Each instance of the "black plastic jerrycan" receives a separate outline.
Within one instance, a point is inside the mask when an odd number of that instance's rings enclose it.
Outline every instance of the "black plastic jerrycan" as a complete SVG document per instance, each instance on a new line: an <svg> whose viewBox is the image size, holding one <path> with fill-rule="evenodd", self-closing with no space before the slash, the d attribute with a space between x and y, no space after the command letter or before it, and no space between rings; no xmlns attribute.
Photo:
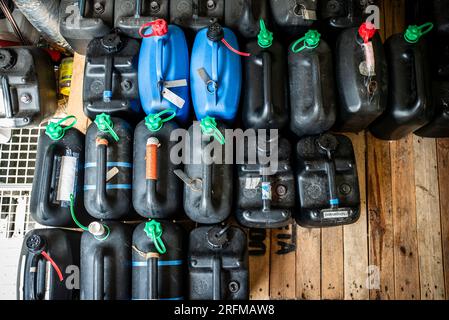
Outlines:
<svg viewBox="0 0 449 320"><path fill-rule="evenodd" d="M179 142L171 139L171 133L179 128L175 121L170 121L176 115L176 111L172 109L168 109L156 114L150 114L136 127L134 135L134 159L133 182L133 204L136 211L143 217L148 218L168 219L178 216L182 211L182 200L183 182L176 176L175 171L182 169L182 165L173 163L170 158L171 149ZM171 115L163 119L162 116L166 113L171 113Z"/></svg>
<svg viewBox="0 0 449 320"><path fill-rule="evenodd" d="M141 27L145 24L154 20L161 19L168 20L169 6L169 0L130 0L126 1L115 1L114 11L115 23L115 28L117 28L124 34L130 37L137 38L137 39L142 38Z"/></svg>
<svg viewBox="0 0 449 320"><path fill-rule="evenodd" d="M170 22L184 28L191 30L195 32L203 28L207 27L213 22L224 24L228 27L237 31L243 36L249 38L257 36L258 30L258 20L266 18L267 14L267 0L170 0Z"/></svg>
<svg viewBox="0 0 449 320"><path fill-rule="evenodd" d="M76 124L76 119L73 115L55 122L50 122L46 127L45 133L42 133L39 138L36 163L30 202L30 212L33 219L41 225L60 227L70 227L74 226L71 216L71 210L75 210L79 216L81 221L86 222L89 218L84 206L83 199L84 173L84 150L85 138L83 134L75 128L71 128ZM68 120L72 120L72 122L66 126L61 125Z"/></svg>
<svg viewBox="0 0 449 320"><path fill-rule="evenodd" d="M442 138L449 137L449 81L435 81L432 83L433 99L433 105L435 109L434 117L430 123L421 128L415 132L416 135L424 137L435 138Z"/></svg>
<svg viewBox="0 0 449 320"><path fill-rule="evenodd" d="M258 36L258 40L253 40L246 44L245 51L252 55L242 60L243 64L245 79L245 83L250 84L243 92L242 109L242 117L245 128L264 129L282 129L287 125L288 119L288 107L287 68L285 60L285 51L280 42L273 40L273 34L266 29L264 21L260 19L260 31Z"/></svg>
<svg viewBox="0 0 449 320"><path fill-rule="evenodd" d="M152 221L140 223L133 232L132 261L132 300L183 300L185 296L186 252L186 240L184 230L179 226L171 222L150 220Z"/></svg>
<svg viewBox="0 0 449 320"><path fill-rule="evenodd" d="M249 298L249 280L248 259L247 238L245 233L242 229L228 225L224 227L220 226L205 226L194 229L190 234L188 255L189 269L189 300L245 300Z"/></svg>
<svg viewBox="0 0 449 320"><path fill-rule="evenodd" d="M326 227L354 223L360 216L360 196L355 156L351 141L348 137L341 135L326 134L303 138L296 145L297 165L297 191L300 208L295 217L298 224L305 227Z"/></svg>
<svg viewBox="0 0 449 320"><path fill-rule="evenodd" d="M387 64L381 39L373 24L364 22L360 27L356 27L344 30L340 35L337 41L336 56L336 80L339 96L339 108L337 115L336 129L345 132L358 132L365 129L378 117L385 111L387 100L387 85L388 79Z"/></svg>
<svg viewBox="0 0 449 320"><path fill-rule="evenodd" d="M7 128L23 127L30 125L38 125L41 120L54 113L57 107L56 90L56 83L53 65L48 54L42 49L30 47L12 47L0 49L0 96L4 107L0 109L0 127Z"/></svg>
<svg viewBox="0 0 449 320"><path fill-rule="evenodd" d="M84 75L83 92L83 97L84 113L93 121L98 114L105 113L125 119L132 122L138 119L142 113L138 85L138 59L140 48L140 43L136 40L122 36L117 33L111 33L101 38L95 38L89 44L87 51Z"/></svg>
<svg viewBox="0 0 449 320"><path fill-rule="evenodd" d="M271 10L274 21L282 30L290 34L298 33L304 28L310 28L317 19L317 10L318 0L270 0Z"/></svg>
<svg viewBox="0 0 449 320"><path fill-rule="evenodd" d="M290 48L288 55L289 81L290 83L290 106L291 110L290 129L298 136L320 134L330 129L334 124L336 117L336 101L332 55L330 48L327 43L320 39L320 34L314 30L309 30L304 36L293 43Z"/></svg>
<svg viewBox="0 0 449 320"><path fill-rule="evenodd" d="M259 142L257 146L257 153L267 157L267 154L277 154L277 166L272 167L267 163L261 163L259 155L258 161L253 161L250 164L247 157L244 165L237 165L238 179L236 194L236 198L237 207L236 216L239 223L246 227L253 228L277 228L285 226L291 223L291 219L295 206L295 180L293 170L290 163L291 147L289 142L284 138L275 137L277 138L272 138L263 143Z"/></svg>
<svg viewBox="0 0 449 320"><path fill-rule="evenodd" d="M212 118L206 117L202 124L203 129L196 121L189 129L188 146L190 156L184 166L185 172L177 172L177 174L184 182L184 208L186 213L190 219L196 222L206 224L213 224L222 222L229 217L232 207L233 183L233 171L232 164L225 164L226 157L225 148L219 141L224 141L225 125L218 125ZM201 132L202 129L207 133L209 129L214 136L206 135ZM221 154L217 152L214 150L222 150Z"/></svg>
<svg viewBox="0 0 449 320"><path fill-rule="evenodd" d="M97 116L95 120L88 128L86 137L84 203L86 208L90 215L98 219L117 219L128 218L133 214L131 188L132 190L132 156L133 130L127 122L119 118L112 118L106 114L102 114Z"/></svg>
<svg viewBox="0 0 449 320"><path fill-rule="evenodd" d="M336 28L348 28L356 26L361 24L364 17L368 15L365 11L368 6L375 3L377 1L369 0L319 0L319 16L321 20L326 20L329 26Z"/></svg>
<svg viewBox="0 0 449 320"><path fill-rule="evenodd" d="M429 62L427 56L426 42L420 38L434 27L430 22L420 26L409 26L405 33L392 35L385 43L386 55L388 64L389 80L388 100L386 112L373 123L370 128L371 132L378 138L386 140L395 140L400 139L426 125L433 117L434 109L431 103L431 92Z"/></svg>
<svg viewBox="0 0 449 320"><path fill-rule="evenodd" d="M36 229L29 232L25 236L20 255L17 282L17 300L75 300L79 299L79 284L80 246L81 232L53 228L55 229Z"/></svg>
<svg viewBox="0 0 449 320"><path fill-rule="evenodd" d="M90 41L97 37L102 37L108 34L112 29L114 22L114 3L117 1L111 0L61 0L59 8L59 25L61 34L75 51L80 54L85 55L87 47Z"/></svg>
<svg viewBox="0 0 449 320"><path fill-rule="evenodd" d="M81 240L81 282L80 286L81 296L81 300L129 300L131 297L131 250L132 230L129 226L119 222L105 221L107 222L93 222L88 226L88 230L83 233Z"/></svg>

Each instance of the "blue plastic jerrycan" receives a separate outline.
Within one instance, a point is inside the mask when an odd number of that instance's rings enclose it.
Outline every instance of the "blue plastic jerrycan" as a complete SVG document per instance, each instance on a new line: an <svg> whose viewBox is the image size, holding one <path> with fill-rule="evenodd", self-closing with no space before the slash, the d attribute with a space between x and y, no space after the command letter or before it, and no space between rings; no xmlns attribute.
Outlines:
<svg viewBox="0 0 449 320"><path fill-rule="evenodd" d="M147 114L160 112L169 108L176 109L177 120L182 123L186 122L189 116L190 103L189 86L189 56L187 43L184 33L181 28L174 25L168 25L164 19L159 19L142 25L139 32L143 37L139 58L138 75L139 89L141 101L144 110Z"/></svg>
<svg viewBox="0 0 449 320"><path fill-rule="evenodd" d="M211 117L229 124L233 122L236 116L239 104L242 80L241 61L238 50L238 43L235 35L229 28L223 28L217 23L213 23L212 25L199 31L195 39L192 51L190 74L193 105L197 118L201 121L207 117Z"/></svg>

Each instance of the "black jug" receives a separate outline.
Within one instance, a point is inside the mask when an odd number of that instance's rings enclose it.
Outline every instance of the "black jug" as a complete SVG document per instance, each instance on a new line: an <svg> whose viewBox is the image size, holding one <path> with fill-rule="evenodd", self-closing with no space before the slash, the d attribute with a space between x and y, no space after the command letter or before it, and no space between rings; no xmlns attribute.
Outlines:
<svg viewBox="0 0 449 320"><path fill-rule="evenodd" d="M81 55L85 55L87 47L90 41L97 37L102 37L108 34L112 29L114 22L114 0L61 0L59 8L59 16L60 30L61 34L75 51Z"/></svg>
<svg viewBox="0 0 449 320"><path fill-rule="evenodd" d="M332 55L330 48L327 43L320 39L320 34L314 30L309 30L304 36L291 45L288 55L288 59L290 90L290 104L291 112L290 129L298 136L320 134L330 129L334 124L336 117L336 101ZM303 43L301 47L298 46Z"/></svg>
<svg viewBox="0 0 449 320"><path fill-rule="evenodd" d="M421 26L410 26L404 34L397 34L393 35L386 41L385 46L386 54L388 65L389 79L388 83L389 87L387 109L384 114L375 120L370 127L371 132L378 138L386 140L398 140L426 125L433 117L434 109L431 103L430 72L425 41L419 38L432 29L433 25L429 22Z"/></svg>
<svg viewBox="0 0 449 320"><path fill-rule="evenodd" d="M31 47L12 47L0 49L0 98L4 107L0 109L0 128L18 128L30 125L39 125L41 120L53 114L57 107L56 86L54 67L48 54L42 49Z"/></svg>
<svg viewBox="0 0 449 320"><path fill-rule="evenodd" d="M361 24L363 20L366 15L365 10L368 6L376 2L372 0L358 1L360 0L320 0L319 5L319 18L322 20L326 20L329 26L336 28L341 28L341 29L353 27Z"/></svg>
<svg viewBox="0 0 449 320"><path fill-rule="evenodd" d="M272 144L276 143L277 164L277 168L273 168L268 164L262 164L259 157L255 163L249 163L247 156L245 164L237 165L238 179L236 194L236 198L237 207L236 216L239 223L246 227L253 228L277 228L285 226L291 223L291 219L295 206L295 181L292 167L290 163L291 147L289 142L284 138L275 137L271 137L264 143L259 142L257 145L257 152L266 155L271 152Z"/></svg>
<svg viewBox="0 0 449 320"><path fill-rule="evenodd" d="M422 137L437 138L442 138L449 137L449 81L435 81L432 83L433 99L433 105L435 109L435 114L433 119L430 123L416 131L415 130L415 134Z"/></svg>
<svg viewBox="0 0 449 320"><path fill-rule="evenodd" d="M213 122L214 134L220 136L219 139L202 133L198 122L195 122L190 128L188 132L189 136L184 141L189 141L185 149L188 149L190 156L184 164L184 172L177 172L177 174L184 182L184 209L189 218L196 222L206 224L212 224L219 223L227 219L231 213L232 205L233 183L233 171L232 164L225 164L225 147L220 144L220 138L224 138L225 126L216 124L213 119L206 117L202 123L206 123ZM222 147L222 158L218 158L218 154L210 155L212 148L219 150ZM207 155L209 159L204 159Z"/></svg>
<svg viewBox="0 0 449 320"><path fill-rule="evenodd" d="M189 267L189 300L247 300L249 297L249 280L247 238L245 233L242 229L228 225L227 227L217 226L205 226L194 229L190 234L188 255Z"/></svg>
<svg viewBox="0 0 449 320"><path fill-rule="evenodd" d="M115 1L114 15L115 19L115 28L117 28L124 34L130 37L139 39L142 38L142 34L140 30L143 25L154 20L161 19L167 20L169 11L169 0L131 0L127 1Z"/></svg>
<svg viewBox="0 0 449 320"><path fill-rule="evenodd" d="M309 28L317 19L317 0L270 0L271 10L274 21L282 30L290 34L294 34L303 31L304 28Z"/></svg>
<svg viewBox="0 0 449 320"><path fill-rule="evenodd" d="M80 246L81 232L59 229L36 229L28 232L25 236L20 255L17 282L17 300L75 300L79 299L79 285L78 281L80 261Z"/></svg>
<svg viewBox="0 0 449 320"><path fill-rule="evenodd" d="M186 250L184 230L179 226L171 222L150 220L152 221L140 223L133 232L132 261L132 300L183 300L185 295Z"/></svg>
<svg viewBox="0 0 449 320"><path fill-rule="evenodd" d="M257 37L259 30L258 23L260 19L267 19L268 15L268 9L267 0L225 0L225 18L224 25L234 30L241 36L245 38L253 38Z"/></svg>
<svg viewBox="0 0 449 320"><path fill-rule="evenodd" d="M169 109L156 114L150 114L136 127L134 135L134 149L133 191L132 195L134 208L142 217L149 218L168 219L179 215L182 211L182 181L176 176L174 172L182 168L182 164L174 164L170 158L171 149L179 142L170 140L171 133L179 128L175 121L170 121L176 114L174 110ZM164 119L160 117L167 112L173 111L172 115Z"/></svg>
<svg viewBox="0 0 449 320"><path fill-rule="evenodd" d="M42 225L58 227L71 227L75 226L71 216L71 210L75 210L83 223L87 222L89 218L84 206L83 197L84 175L84 150L85 136L75 128L72 128L76 121L75 116L69 116L57 122L51 122L47 125L45 133L40 134L38 146L36 163L30 202L30 214L35 221ZM72 123L66 126L60 125L69 119L74 119Z"/></svg>
<svg viewBox="0 0 449 320"><path fill-rule="evenodd" d="M298 224L304 227L327 227L353 223L358 220L360 213L360 197L357 170L353 147L350 138L341 135L326 134L300 139L296 146L297 164L297 189L299 209L295 218Z"/></svg>
<svg viewBox="0 0 449 320"><path fill-rule="evenodd" d="M273 41L273 34L266 29L264 22L260 19L260 32L257 40L254 40L246 44L245 51L252 55L242 60L245 79L245 83L250 84L243 92L242 109L242 117L245 128L264 129L282 129L287 125L288 119L288 112L287 67L285 61L285 52L281 43L277 41Z"/></svg>
<svg viewBox="0 0 449 320"><path fill-rule="evenodd" d="M90 215L98 219L107 219L116 220L124 218L129 218L133 212L132 205L132 148L133 130L127 122L119 118L112 118L106 114L102 114L97 116L96 120L89 126L86 136L86 152L84 196L84 203L86 208Z"/></svg>
<svg viewBox="0 0 449 320"><path fill-rule="evenodd" d="M381 38L376 31L375 26L369 23L363 23L359 28L355 27L342 31L337 41L336 56L336 80L339 96L339 109L337 113L336 129L345 132L358 132L365 129L378 117L385 111L387 100L387 84L388 80L387 65Z"/></svg>
<svg viewBox="0 0 449 320"><path fill-rule="evenodd" d="M87 231L83 233L81 240L81 284L80 288L81 294L81 300L129 300L131 297L131 247L132 231L130 226L117 222L108 221L103 223L95 222L90 224Z"/></svg>
<svg viewBox="0 0 449 320"><path fill-rule="evenodd" d="M183 28L194 32L207 27L214 21L221 23L223 23L225 8L225 0L170 0L170 23L175 24Z"/></svg>
<svg viewBox="0 0 449 320"><path fill-rule="evenodd" d="M89 44L87 51L83 87L83 97L84 113L93 121L98 114L106 113L112 116L120 117L128 121L132 122L140 119L143 114L140 101L138 85L138 60L140 48L140 44L137 40L125 37L116 33L112 33L100 38L95 38Z"/></svg>

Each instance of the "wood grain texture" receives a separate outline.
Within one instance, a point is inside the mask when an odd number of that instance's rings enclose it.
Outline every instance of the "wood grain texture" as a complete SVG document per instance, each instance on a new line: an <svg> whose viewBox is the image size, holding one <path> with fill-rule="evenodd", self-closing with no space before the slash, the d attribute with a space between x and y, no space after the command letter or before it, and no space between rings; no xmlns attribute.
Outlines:
<svg viewBox="0 0 449 320"><path fill-rule="evenodd" d="M303 228L298 226L297 231L296 267L296 295L298 299L317 300L321 299L321 230L316 228Z"/></svg>
<svg viewBox="0 0 449 320"><path fill-rule="evenodd" d="M75 53L74 57L73 68L72 83L71 90L66 111L67 114L74 115L76 116L78 120L75 127L82 132L85 133L90 122L90 121L85 115L83 109L83 84L85 61L85 56L80 55Z"/></svg>
<svg viewBox="0 0 449 320"><path fill-rule="evenodd" d="M339 300L344 299L344 273L343 250L343 229L342 225L337 227L323 228L321 232L321 274L322 278L321 285L321 295L322 299L337 299Z"/></svg>
<svg viewBox="0 0 449 320"><path fill-rule="evenodd" d="M394 237L395 295L397 299L420 299L419 267L418 260L417 228L416 215L414 166L413 135L410 135L405 138L398 141L391 142L391 146L390 150L391 154L392 190Z"/></svg>
<svg viewBox="0 0 449 320"><path fill-rule="evenodd" d="M265 247L265 254L261 255L249 255L249 265L250 287L250 299L257 300L264 300L269 299L270 289L269 285L270 273L270 252L271 234L270 230L265 230L265 240L262 242ZM261 231L257 231L258 236ZM250 248L251 251L251 245Z"/></svg>
<svg viewBox="0 0 449 320"><path fill-rule="evenodd" d="M369 235L369 253L370 277L370 299L377 300L389 300L395 298L394 274L394 248L393 237L392 192L390 146L390 142L377 139L370 134L367 134L367 184Z"/></svg>
<svg viewBox="0 0 449 320"><path fill-rule="evenodd" d="M441 231L438 180L436 145L435 139L425 138L414 136L414 155L415 169L416 207L418 239L419 267L420 275L421 299L430 300L437 300L445 298L445 291L442 255Z"/></svg>
<svg viewBox="0 0 449 320"><path fill-rule="evenodd" d="M365 132L356 134L347 134L353 144L356 159L360 194L360 217L358 221L352 224L343 227L344 265L344 295L345 299L356 300L369 300L369 291L367 286L368 272L368 246L367 213L366 190L366 147Z"/></svg>
<svg viewBox="0 0 449 320"><path fill-rule="evenodd" d="M271 241L270 264L270 299L296 299L296 224L292 224L284 228L271 230Z"/></svg>
<svg viewBox="0 0 449 320"><path fill-rule="evenodd" d="M445 270L445 293L446 299L449 299L449 200L449 159L449 137L444 139L437 139L437 153L439 185L440 210L441 218L442 246L444 270Z"/></svg>

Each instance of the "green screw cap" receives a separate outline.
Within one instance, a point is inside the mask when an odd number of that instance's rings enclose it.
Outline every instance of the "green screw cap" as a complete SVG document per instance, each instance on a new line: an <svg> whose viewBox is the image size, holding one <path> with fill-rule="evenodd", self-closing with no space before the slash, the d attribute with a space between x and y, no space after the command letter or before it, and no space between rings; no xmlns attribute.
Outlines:
<svg viewBox="0 0 449 320"><path fill-rule="evenodd" d="M96 116L95 121L94 121L97 126L99 131L111 134L115 141L119 141L119 137L118 136L113 129L114 125L110 116L104 113L103 113Z"/></svg>
<svg viewBox="0 0 449 320"><path fill-rule="evenodd" d="M51 139L56 141L62 139L66 131L71 128L76 124L77 120L75 116L68 116L64 118L57 122L49 122L45 130L46 135L50 137ZM65 127L62 127L61 124L70 119L74 119L74 121L72 121L72 123Z"/></svg>
<svg viewBox="0 0 449 320"><path fill-rule="evenodd" d="M217 124L215 118L207 116L201 120L200 126L204 135L211 135L221 143L219 144L225 144L225 139L223 135L217 127Z"/></svg>
<svg viewBox="0 0 449 320"><path fill-rule="evenodd" d="M429 22L420 26L414 25L410 25L407 29L404 34L404 38L407 42L412 43L417 43L423 35L427 34L429 32L433 29L433 23Z"/></svg>
<svg viewBox="0 0 449 320"><path fill-rule="evenodd" d="M166 248L161 238L162 236L163 230L161 224L155 220L151 220L145 224L144 231L148 237L152 240L157 250L160 254L164 254L166 252Z"/></svg>
<svg viewBox="0 0 449 320"><path fill-rule="evenodd" d="M291 47L292 52L297 53L307 48L308 49L312 49L317 48L320 42L321 35L318 31L314 30L309 30L304 36L293 43L292 48ZM298 48L297 49L298 45L302 42L304 43L302 47Z"/></svg>
<svg viewBox="0 0 449 320"><path fill-rule="evenodd" d="M156 114L149 114L145 119L145 124L148 129L149 130L153 132L159 131L162 127L164 123L169 121L173 119L176 115L176 110L170 108L165 110L164 110ZM167 113L171 113L171 115L163 119L161 116Z"/></svg>
<svg viewBox="0 0 449 320"><path fill-rule="evenodd" d="M273 41L273 33L271 32L267 29L263 19L260 19L260 31L258 35L258 45L262 48L267 48L271 46Z"/></svg>

